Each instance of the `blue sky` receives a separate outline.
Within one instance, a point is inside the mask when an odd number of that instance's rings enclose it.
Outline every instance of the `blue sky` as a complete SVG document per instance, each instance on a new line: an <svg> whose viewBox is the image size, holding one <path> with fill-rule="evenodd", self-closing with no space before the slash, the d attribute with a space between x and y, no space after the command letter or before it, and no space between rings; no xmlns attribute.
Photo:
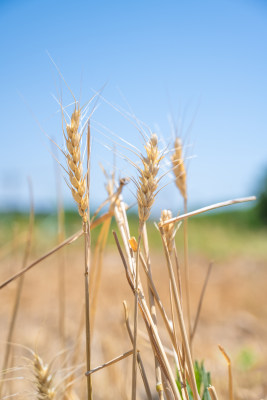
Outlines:
<svg viewBox="0 0 267 400"><path fill-rule="evenodd" d="M118 105L138 118L159 134L162 146L167 145L172 148L170 118L174 119L185 144L188 172L189 207L254 194L263 169L267 166L267 3L263 1L236 0L226 1L112 1L6 1L0 0L1 99L1 140L2 156L0 160L0 209L13 206L28 208L27 176L31 176L36 207L51 209L56 205L56 181L50 144L43 131L52 137L59 145L63 144L59 107L53 96L59 97L62 89L62 99L64 106L72 102L70 93L47 54L49 52L77 98L81 97L81 103L87 102L95 92L104 86L103 97L113 105ZM102 99L92 121L91 199L96 205L105 198L104 181L98 162L110 170L114 155L106 146L112 147L114 137L106 131L108 137L101 135L104 130L100 123L142 150L142 139L133 124ZM155 208L163 207L177 210L183 205L170 176L165 177L165 183L172 182L160 193ZM119 154L116 163L120 176L136 174L134 170ZM115 138L117 151L136 161L136 156L120 148L121 141ZM66 206L73 204L63 179L61 179ZM132 186L124 192L128 202L133 202Z"/></svg>

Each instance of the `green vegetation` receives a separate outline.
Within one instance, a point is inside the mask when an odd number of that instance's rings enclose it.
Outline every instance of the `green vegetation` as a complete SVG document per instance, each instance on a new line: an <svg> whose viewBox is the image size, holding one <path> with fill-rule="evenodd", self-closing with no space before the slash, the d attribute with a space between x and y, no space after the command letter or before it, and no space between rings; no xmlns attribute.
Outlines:
<svg viewBox="0 0 267 400"><path fill-rule="evenodd" d="M236 364L241 370L246 371L252 368L256 364L257 360L257 356L254 349L253 349L249 347L246 347L242 349L241 350L237 356Z"/></svg>
<svg viewBox="0 0 267 400"><path fill-rule="evenodd" d="M258 196L258 200L256 208L257 215L259 220L263 225L267 226L267 171L266 171L261 181L260 188Z"/></svg>
<svg viewBox="0 0 267 400"><path fill-rule="evenodd" d="M266 257L267 229L261 225L258 216L258 206L252 208L246 208L242 210L238 210L219 212L211 212L199 216L193 217L189 220L189 241L191 254L201 254L210 258L221 259L227 259L234 256L242 254L245 256L258 257ZM52 214L38 213L35 217L35 235L38 239L38 250L42 249L57 243L57 214ZM0 214L1 223L0 234L0 240L3 244L12 240L15 233L19 233L27 230L28 218L28 213L23 213L14 212L10 213ZM66 237L69 236L80 229L80 218L76 210L67 210L65 213L65 223ZM149 221L147 226L151 248L161 248L161 241L160 236L153 222ZM129 223L132 235L137 237L138 233L138 218L136 214L130 212L129 217ZM92 233L92 244L95 244L100 229L100 225ZM182 249L183 234L178 232L177 237L177 244L178 248ZM114 243L114 239L111 232L108 239L108 246L113 247ZM112 221L111 229L116 229L116 223Z"/></svg>
<svg viewBox="0 0 267 400"><path fill-rule="evenodd" d="M200 395L201 400L210 400L210 396L207 388L211 385L211 382L210 373L205 370L204 364L203 360L200 364L197 360L194 364L194 369L196 380L197 388ZM189 400L193 400L193 394L187 382L187 388L189 396ZM178 378L177 379L177 385L180 393L181 395L181 384Z"/></svg>

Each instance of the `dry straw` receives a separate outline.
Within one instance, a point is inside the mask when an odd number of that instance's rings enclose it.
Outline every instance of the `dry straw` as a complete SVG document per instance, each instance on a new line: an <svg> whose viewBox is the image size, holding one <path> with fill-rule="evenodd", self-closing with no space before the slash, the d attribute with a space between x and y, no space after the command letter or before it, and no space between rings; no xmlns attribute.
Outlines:
<svg viewBox="0 0 267 400"><path fill-rule="evenodd" d="M230 358L222 346L218 345L219 349L223 355L227 363L228 367L228 372L229 390L229 400L234 400L233 384L232 369L231 364L231 360Z"/></svg>

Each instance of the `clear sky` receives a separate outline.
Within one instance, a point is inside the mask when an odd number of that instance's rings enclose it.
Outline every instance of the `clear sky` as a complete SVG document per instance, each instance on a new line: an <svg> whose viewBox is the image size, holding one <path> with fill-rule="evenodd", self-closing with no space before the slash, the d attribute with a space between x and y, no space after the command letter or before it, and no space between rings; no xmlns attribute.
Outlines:
<svg viewBox="0 0 267 400"><path fill-rule="evenodd" d="M59 145L63 144L59 107L53 96L59 98L62 87L62 100L64 105L71 103L71 96L47 54L49 52L77 98L86 103L95 91L106 85L103 91L104 98L113 105L118 105L141 120L160 135L162 145L173 146L169 119L173 118L186 145L190 206L209 204L217 201L254 194L258 180L267 164L267 2L259 0L203 1L185 0L167 1L104 1L0 0L0 42L1 62L0 66L1 112L0 205L0 209L15 206L28 207L27 177L31 176L36 207L52 209L56 202L56 181L50 143L43 131L52 137ZM142 149L142 139L133 124L101 98L92 122L92 137L91 198L95 205L105 198L104 181L98 162L111 169L113 154L105 145L112 146L112 136L103 126ZM181 208L181 201L172 182L158 196L157 207ZM136 174L134 169L118 155L117 166L120 176ZM61 178L66 205L72 204L68 189ZM117 151L126 155L120 140L115 138ZM134 198L129 187L125 192L128 201L132 202ZM165 178L164 184L173 179L171 175ZM136 162L136 155L127 154Z"/></svg>

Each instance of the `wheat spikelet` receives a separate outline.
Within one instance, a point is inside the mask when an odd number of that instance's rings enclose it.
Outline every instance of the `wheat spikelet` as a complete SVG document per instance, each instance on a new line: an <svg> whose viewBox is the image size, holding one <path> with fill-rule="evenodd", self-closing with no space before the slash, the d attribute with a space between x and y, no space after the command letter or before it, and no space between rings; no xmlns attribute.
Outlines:
<svg viewBox="0 0 267 400"><path fill-rule="evenodd" d="M156 178L159 168L159 164L161 157L158 148L158 139L156 134L152 134L149 140L144 147L146 151L147 155L146 157L142 156L140 157L143 164L143 169L139 169L140 176L137 185L137 193L138 207L140 223L144 223L149 217L152 205L153 205L155 197L155 193L158 186L158 179Z"/></svg>
<svg viewBox="0 0 267 400"><path fill-rule="evenodd" d="M175 234L174 223L169 223L171 224L165 225L163 227L163 231L165 236L168 249L170 256L172 252L174 245L174 236ZM163 223L168 220L172 218L172 212L169 210L162 210L161 215L160 223Z"/></svg>
<svg viewBox="0 0 267 400"><path fill-rule="evenodd" d="M50 366L46 364L44 364L42 359L35 353L34 356L33 366L34 368L35 381L37 389L37 399L40 400L50 400L54 399L56 394L55 389L52 385L53 383L53 377L51 373L50 372Z"/></svg>
<svg viewBox="0 0 267 400"><path fill-rule="evenodd" d="M173 167L173 171L175 176L175 181L176 185L180 191L183 198L187 200L187 190L186 177L186 173L183 156L182 153L182 143L180 138L176 138L175 140L174 147L174 152L171 158L172 163Z"/></svg>
<svg viewBox="0 0 267 400"><path fill-rule="evenodd" d="M66 156L68 168L68 173L70 182L70 186L73 198L77 204L79 213L83 220L83 222L87 222L87 213L86 211L88 207L88 194L86 190L86 179L83 175L83 169L81 155L81 133L79 132L79 128L81 117L81 111L79 107L75 103L75 108L72 114L70 124L66 124L66 128L67 136L64 134L66 142L67 151Z"/></svg>

